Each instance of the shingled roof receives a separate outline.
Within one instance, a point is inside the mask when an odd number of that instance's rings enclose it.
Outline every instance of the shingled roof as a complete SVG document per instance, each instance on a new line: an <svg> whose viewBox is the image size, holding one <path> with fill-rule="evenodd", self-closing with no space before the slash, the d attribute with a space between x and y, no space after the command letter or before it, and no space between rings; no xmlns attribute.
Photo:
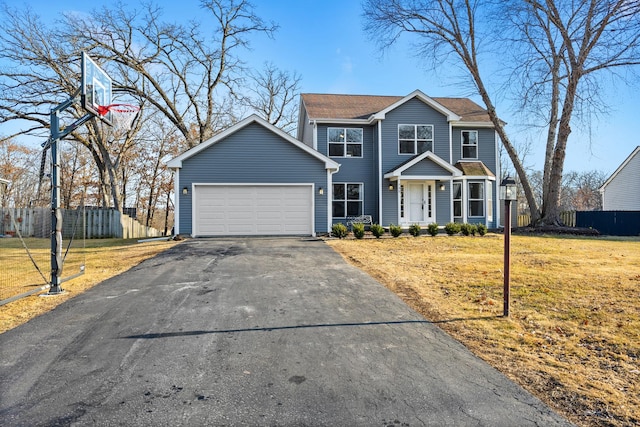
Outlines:
<svg viewBox="0 0 640 427"><path fill-rule="evenodd" d="M469 176L484 176L495 177L495 174L489 170L487 166L483 162L479 161L461 161L457 163L456 162L455 167L462 171L464 175Z"/></svg>
<svg viewBox="0 0 640 427"><path fill-rule="evenodd" d="M302 101L311 120L316 119L366 119L406 97L400 96L350 95L322 94L308 94L301 94ZM435 97L431 99L461 117L461 121L468 122L491 122L485 109L467 98L455 98Z"/></svg>

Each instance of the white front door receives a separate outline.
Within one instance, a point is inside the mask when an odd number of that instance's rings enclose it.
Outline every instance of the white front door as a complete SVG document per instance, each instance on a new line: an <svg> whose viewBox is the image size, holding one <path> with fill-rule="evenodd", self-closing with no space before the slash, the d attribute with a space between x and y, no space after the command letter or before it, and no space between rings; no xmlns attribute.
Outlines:
<svg viewBox="0 0 640 427"><path fill-rule="evenodd" d="M410 224L417 223L427 223L435 222L435 205L434 182L407 182L403 187L403 191L401 195L401 203L403 203L401 215L406 223Z"/></svg>
<svg viewBox="0 0 640 427"><path fill-rule="evenodd" d="M424 184L420 183L419 184L413 183L407 185L408 193L408 200L409 206L408 210L409 216L409 222L414 223L420 223L424 222L425 218L425 213Z"/></svg>

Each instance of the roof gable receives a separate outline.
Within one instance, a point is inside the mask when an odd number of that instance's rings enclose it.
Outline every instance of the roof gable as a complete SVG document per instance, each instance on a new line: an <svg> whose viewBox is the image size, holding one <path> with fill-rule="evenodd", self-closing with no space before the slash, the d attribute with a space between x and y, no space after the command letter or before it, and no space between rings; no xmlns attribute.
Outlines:
<svg viewBox="0 0 640 427"><path fill-rule="evenodd" d="M447 171L453 176L461 176L462 172L429 150L408 160L385 174L383 177L387 179L400 178L403 173L423 160L428 159Z"/></svg>
<svg viewBox="0 0 640 427"><path fill-rule="evenodd" d="M228 128L196 146L186 151L168 162L167 166L172 169L176 169L181 168L184 161L194 156L242 129L254 123L260 125L269 131L277 135L293 145L325 163L325 168L333 170L338 170L340 165L328 157L297 140L290 135L258 116L254 114Z"/></svg>
<svg viewBox="0 0 640 427"><path fill-rule="evenodd" d="M600 188L600 192L604 191L605 187L610 184L617 175L629 164L638 153L640 153L640 146L637 146L634 150L623 162L613 173L603 184Z"/></svg>

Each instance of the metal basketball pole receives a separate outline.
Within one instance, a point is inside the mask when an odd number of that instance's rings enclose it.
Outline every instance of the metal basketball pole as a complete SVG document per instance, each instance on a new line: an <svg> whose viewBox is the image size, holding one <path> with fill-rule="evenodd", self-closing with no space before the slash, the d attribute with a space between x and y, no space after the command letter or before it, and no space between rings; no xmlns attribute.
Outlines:
<svg viewBox="0 0 640 427"><path fill-rule="evenodd" d="M62 212L60 207L61 197L60 189L61 185L60 174L60 154L58 148L58 142L94 116L88 113L61 131L58 114L73 105L76 101L79 91L75 95L59 105L50 112L50 137L48 144L51 149L51 264L51 277L49 294L54 295L62 293L61 282L61 278L63 266L62 247L62 235L63 223Z"/></svg>

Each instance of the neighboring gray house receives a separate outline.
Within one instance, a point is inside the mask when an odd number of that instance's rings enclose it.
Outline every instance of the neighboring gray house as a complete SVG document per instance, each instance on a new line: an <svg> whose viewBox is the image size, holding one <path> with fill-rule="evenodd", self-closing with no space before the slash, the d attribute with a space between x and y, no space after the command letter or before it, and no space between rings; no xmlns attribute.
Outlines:
<svg viewBox="0 0 640 427"><path fill-rule="evenodd" d="M197 236L232 235L312 235L329 232L333 223L349 221L351 216L370 215L374 223L402 225L459 222L482 223L493 229L500 224L496 176L500 176L497 135L486 111L467 98L430 98L418 90L406 96L377 96L310 94L301 95L297 140L254 115L244 120L170 161L167 165L175 171L176 215L176 233Z"/></svg>
<svg viewBox="0 0 640 427"><path fill-rule="evenodd" d="M605 182L600 189L602 196L603 206L602 211L640 211L640 198L634 196L640 191L640 146L638 146Z"/></svg>
<svg viewBox="0 0 640 427"><path fill-rule="evenodd" d="M492 228L499 225L498 193L495 176L500 176L498 146L499 140L486 111L467 98L431 98L417 90L406 96L378 96L302 94L298 127L298 139L339 163L341 170L332 176L333 185L328 197L332 199L332 222L345 222L349 216L371 215L374 222L384 225L397 224L407 227L412 224L426 225L435 222L441 225L452 222L482 223Z"/></svg>
<svg viewBox="0 0 640 427"><path fill-rule="evenodd" d="M326 191L331 186L331 174L338 170L339 164L295 139L257 116L252 115L168 162L168 167L175 171L175 234L198 236L244 235L315 235L319 233L327 233L330 229Z"/></svg>

